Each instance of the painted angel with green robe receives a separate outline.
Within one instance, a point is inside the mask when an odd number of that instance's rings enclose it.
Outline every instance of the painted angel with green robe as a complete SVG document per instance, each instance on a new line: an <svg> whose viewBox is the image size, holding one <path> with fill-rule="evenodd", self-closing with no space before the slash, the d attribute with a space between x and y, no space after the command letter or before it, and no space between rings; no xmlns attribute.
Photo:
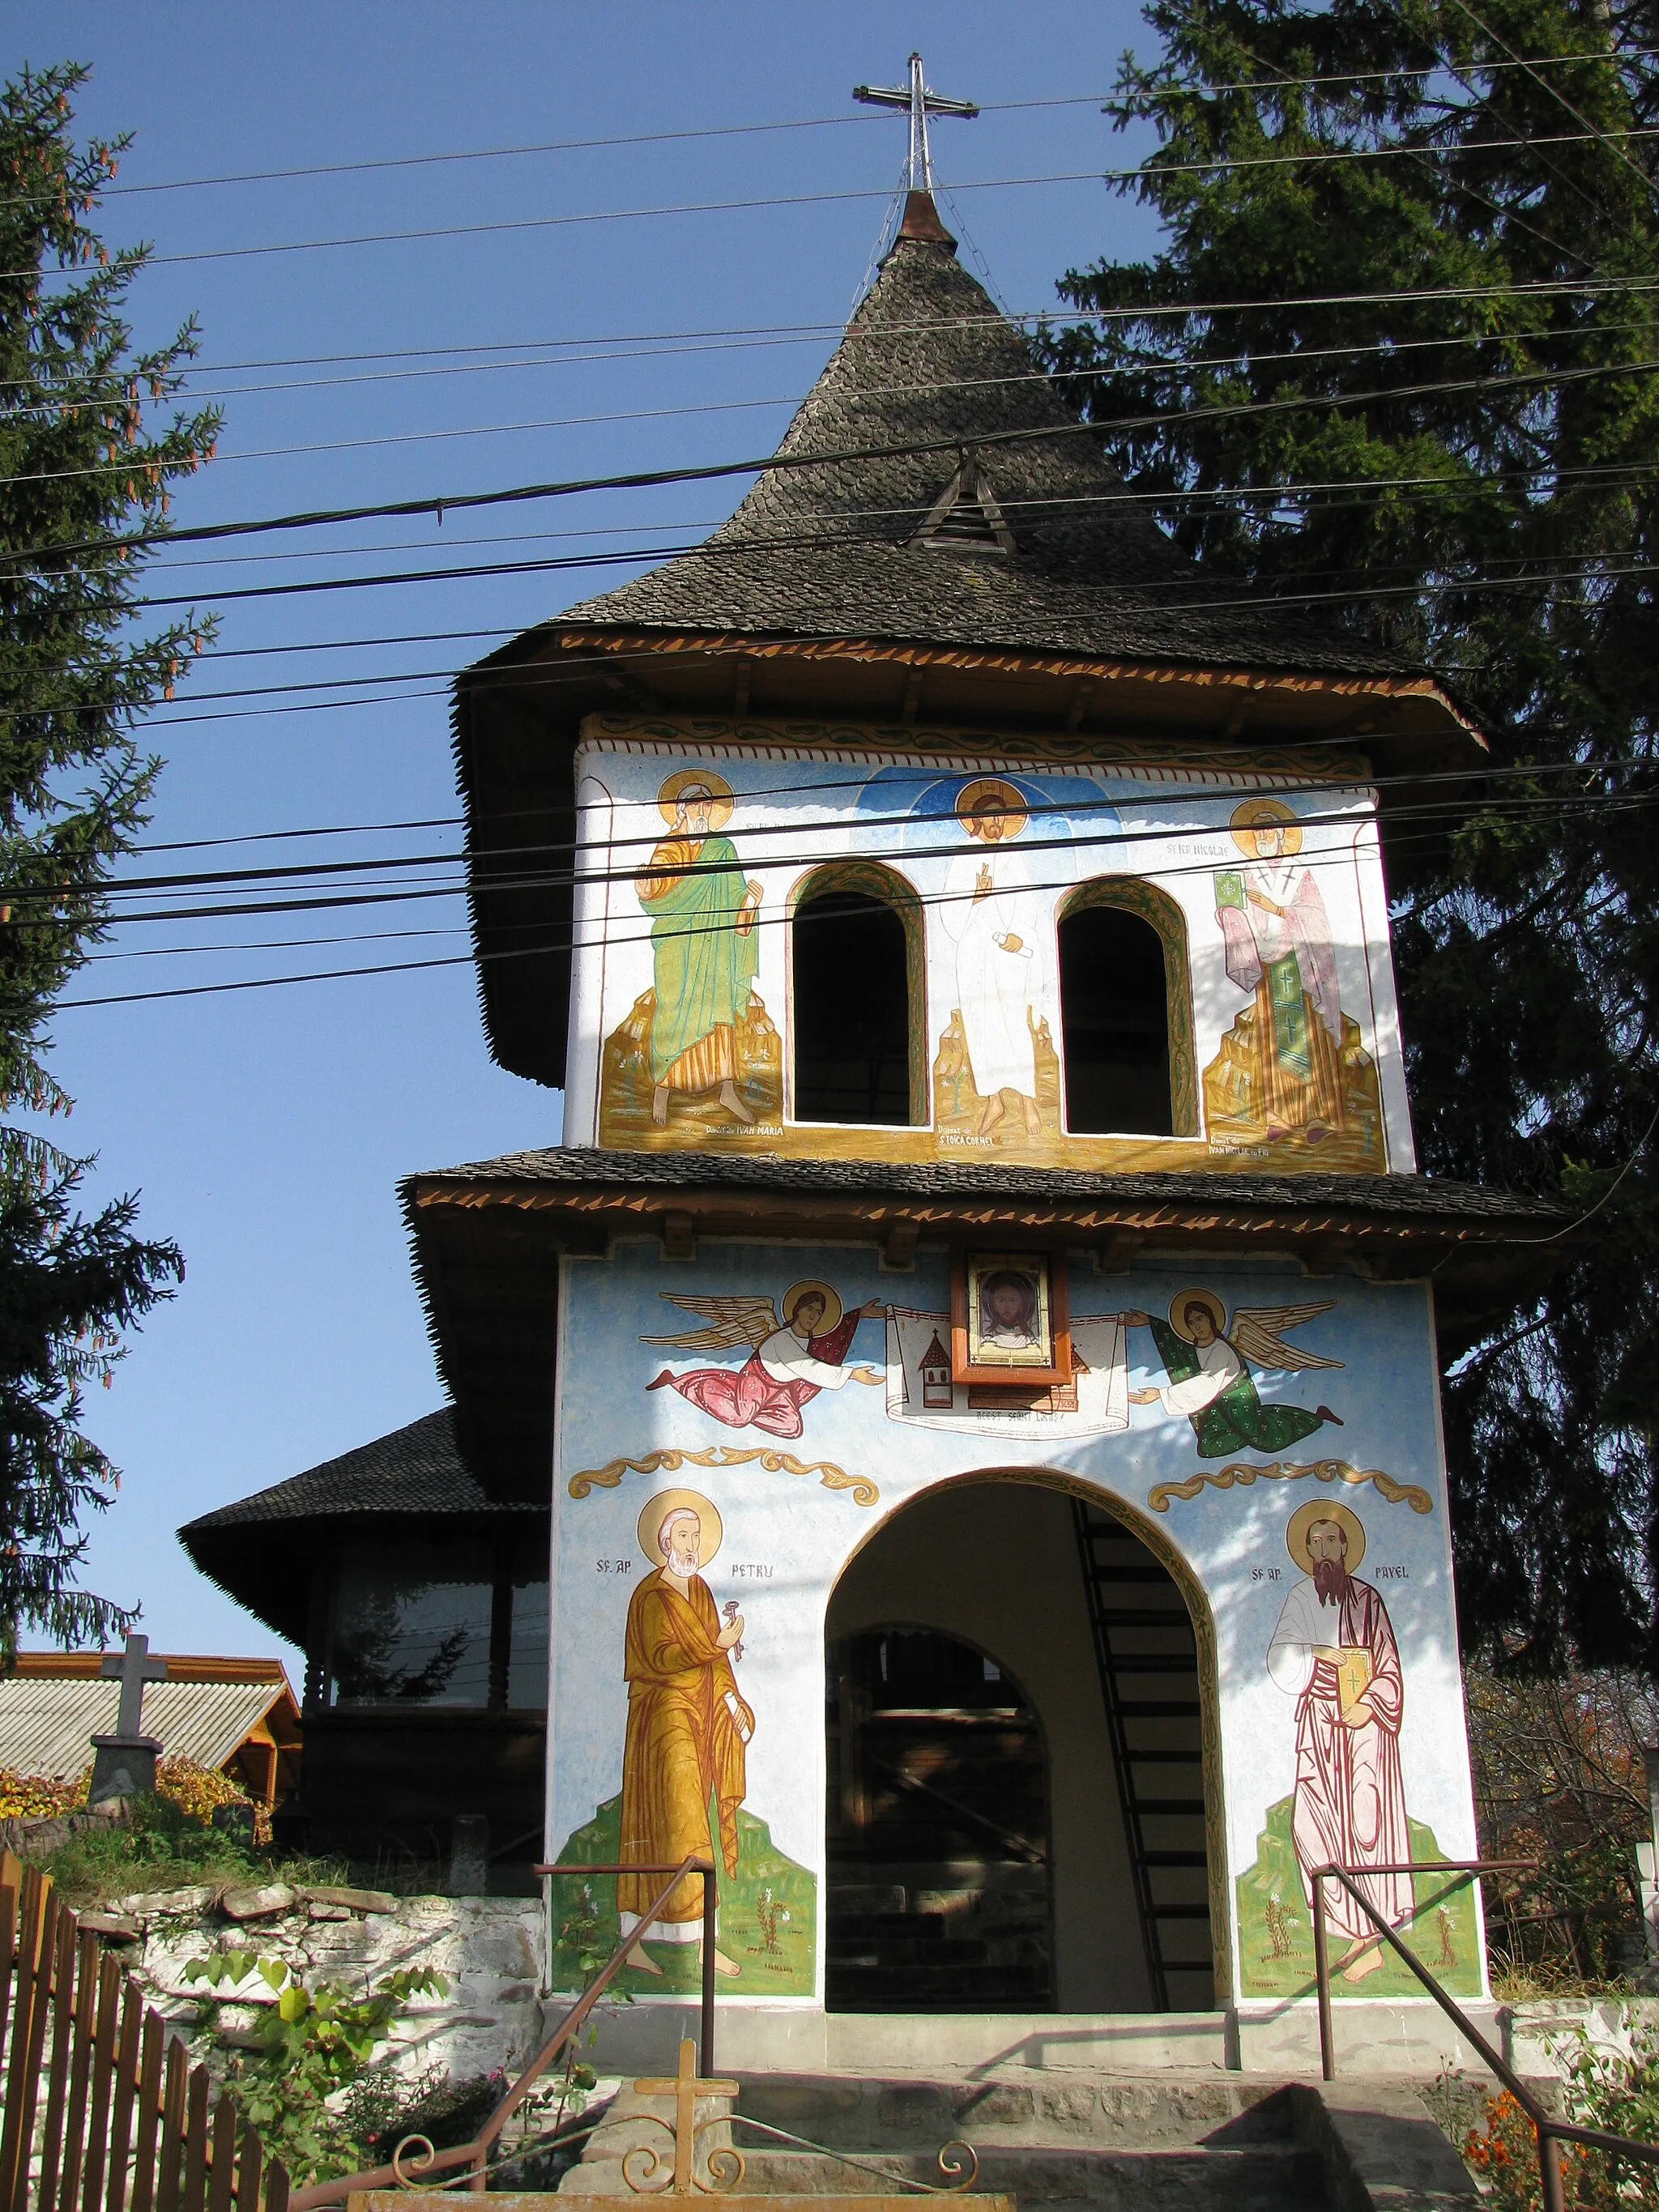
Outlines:
<svg viewBox="0 0 1659 2212"><path fill-rule="evenodd" d="M1197 1288L1180 1292L1171 1304L1168 1322L1137 1310L1121 1316L1125 1327L1147 1327L1169 1378L1165 1386L1130 1391L1130 1403L1161 1404L1166 1415L1189 1419L1200 1457L1223 1457L1245 1449L1278 1454L1326 1425L1343 1425L1340 1417L1323 1402L1311 1411L1297 1406L1261 1403L1251 1368L1284 1371L1340 1368L1345 1363L1288 1344L1284 1335L1332 1308L1333 1301L1235 1310L1230 1328L1224 1303L1212 1291Z"/></svg>
<svg viewBox="0 0 1659 2212"><path fill-rule="evenodd" d="M732 812L731 795L720 778L691 772L670 776L659 797L671 834L658 843L635 886L642 908L650 917L653 964L653 998L649 1043L653 1127L666 1126L670 1094L718 1091L719 1103L743 1124L754 1121L738 1093L736 1028L746 1011L759 961L754 926L763 889L757 881L745 881L735 846L720 830Z"/></svg>

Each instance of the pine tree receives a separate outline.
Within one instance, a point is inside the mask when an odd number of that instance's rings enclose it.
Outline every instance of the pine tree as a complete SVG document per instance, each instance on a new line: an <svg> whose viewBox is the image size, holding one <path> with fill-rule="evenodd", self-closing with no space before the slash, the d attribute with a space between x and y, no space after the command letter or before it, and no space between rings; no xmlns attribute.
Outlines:
<svg viewBox="0 0 1659 2212"><path fill-rule="evenodd" d="M1445 1392L1462 1617L1469 1642L1541 1666L1634 1659L1659 1670L1659 862L1654 548L1659 473L1659 220L1647 128L1659 103L1650 13L1547 0L1343 0L1321 9L1261 0L1155 0L1163 58L1146 70L1126 62L1109 114L1152 122L1160 143L1129 187L1164 218L1165 244L1151 260L1070 271L1061 296L1108 319L1045 333L1041 349L1179 542L1205 566L1431 662L1491 739L1494 770L1459 818L1425 811L1394 833L1390 883L1418 1146L1428 1171L1557 1196L1595 1217L1588 1250L1455 1367Z"/></svg>
<svg viewBox="0 0 1659 2212"><path fill-rule="evenodd" d="M47 1070L53 1004L107 926L111 865L131 850L161 764L140 746L135 727L200 651L204 626L187 621L143 635L135 604L147 543L165 528L169 485L212 454L217 414L173 410L168 426L147 432L143 407L176 394L196 337L191 324L161 350L134 354L123 304L149 249L106 250L87 223L127 141L74 144L71 100L87 72L67 65L21 75L0 93L0 1651L9 1655L25 1627L73 1644L118 1632L132 1614L77 1587L88 1514L109 1504L117 1472L82 1428L85 1387L109 1378L124 1330L172 1291L183 1267L175 1246L139 1237L131 1195L83 1214L76 1196L93 1161L65 1152L42 1133L70 1103Z"/></svg>

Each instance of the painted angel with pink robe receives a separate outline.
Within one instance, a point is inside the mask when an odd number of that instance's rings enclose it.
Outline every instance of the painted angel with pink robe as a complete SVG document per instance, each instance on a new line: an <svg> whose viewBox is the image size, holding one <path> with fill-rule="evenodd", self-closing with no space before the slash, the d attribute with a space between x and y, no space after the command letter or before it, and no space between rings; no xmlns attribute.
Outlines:
<svg viewBox="0 0 1659 2212"><path fill-rule="evenodd" d="M794 1438L803 1434L802 1409L823 1390L839 1390L848 1382L885 1386L885 1370L845 1364L860 1321L884 1317L886 1307L878 1299L844 1312L838 1293L823 1282L801 1282L784 1292L781 1317L771 1297L760 1294L661 1294L671 1302L702 1317L705 1327L673 1334L646 1337L643 1341L694 1352L746 1346L750 1355L739 1367L697 1367L679 1373L665 1367L647 1389L667 1389L728 1427L753 1426L780 1437Z"/></svg>
<svg viewBox="0 0 1659 2212"><path fill-rule="evenodd" d="M1343 1128L1342 1017L1330 923L1311 869L1297 865L1302 831L1287 807L1266 799L1245 803L1233 816L1232 834L1249 865L1217 875L1216 899L1228 976L1242 990L1253 994L1250 1118L1265 1124L1268 1141L1281 1141L1299 1131L1311 1145Z"/></svg>
<svg viewBox="0 0 1659 2212"><path fill-rule="evenodd" d="M1409 1866L1412 1857L1399 1748L1404 1692L1397 1645L1385 1605L1376 1588L1348 1571L1350 1512L1339 1507L1330 1517L1310 1520L1305 1534L1306 1555L1314 1570L1289 1592L1267 1654L1268 1674L1279 1689L1296 1697L1296 1771L1291 1829L1310 1909L1313 1870L1332 1864L1348 1870L1375 1911L1394 1928L1403 1927L1413 1916L1414 1899L1410 1874L1365 1870ZM1358 1981L1384 1962L1377 1931L1339 1883L1324 1884L1328 1924L1350 1940L1337 1965L1348 1982Z"/></svg>

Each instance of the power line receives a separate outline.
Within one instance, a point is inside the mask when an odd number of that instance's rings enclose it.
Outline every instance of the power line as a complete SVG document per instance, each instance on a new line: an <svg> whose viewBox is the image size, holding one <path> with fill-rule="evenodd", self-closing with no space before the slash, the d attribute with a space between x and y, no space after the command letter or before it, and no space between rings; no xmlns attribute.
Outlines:
<svg viewBox="0 0 1659 2212"><path fill-rule="evenodd" d="M385 171L617 148L854 126L883 122L887 118L852 113L831 116L697 128L453 151L138 184L105 185L98 198ZM1097 94L981 104L982 112L1005 112L1097 104L1103 96ZM9 202L0 198L0 205L21 204L25 196L14 196Z"/></svg>
<svg viewBox="0 0 1659 2212"><path fill-rule="evenodd" d="M1020 375L869 387L864 397L884 397L1014 384L1099 380L1152 372L1358 359L1374 356L1391 358L1419 351L1529 343L1534 345L1570 343L1650 327L1651 318L1634 321L1582 323L1565 329L1539 331L1474 331L1424 338L1379 339L1346 344L1267 349L1238 349L1223 354L1144 356L1130 361L1049 371L1034 368ZM445 428L434 431L215 454L219 462L644 419L662 416L801 404L805 394L716 404L695 403L672 408ZM335 379L321 378L270 386L237 387L191 394L189 404L267 391L331 391L340 386L457 374L586 364L622 359L675 359L678 352L647 351L575 356L543 362L520 361ZM0 422L19 424L45 412L55 427L67 415L126 410L125 394L67 403L43 392L40 401L14 405L0 415ZM124 465L119 460L89 469L45 472L25 481L98 473ZM884 340L908 328L932 335L941 325L884 325ZM140 406L175 405L173 395L155 399L140 396ZM982 317L952 326L983 327Z"/></svg>
<svg viewBox="0 0 1659 2212"><path fill-rule="evenodd" d="M522 957L541 957L583 949L574 932L535 945L341 969L326 969L301 975L170 987L155 990L56 1001L53 1009L142 1003L388 974L407 973ZM1352 866L1352 854L1349 851L1302 856L1302 864L1309 868ZM634 933L606 932L602 940L608 945L661 941L656 932L641 931ZM1198 863L1157 872L1158 882L1186 875L1215 873L1214 863ZM971 891L955 894L915 894L921 905L939 907L972 898ZM1077 879L1069 877L1027 885L1036 890L1073 889ZM661 934L691 937L714 933L708 925L699 925ZM782 927L785 916L763 913L757 916L755 927ZM1425 831L1416 839L1395 842L1423 842L1440 833ZM1087 846L1101 840L1066 840L1072 846Z"/></svg>
<svg viewBox="0 0 1659 2212"><path fill-rule="evenodd" d="M1416 580L1392 586L1369 580L1370 572L1354 571L1354 581L1346 587L1255 593L1236 588L1222 599L1182 599L1176 603L1182 612L1291 611L1298 608L1387 599L1437 597L1493 591L1522 591L1659 574L1659 563L1631 561L1612 567L1621 555L1583 554L1580 568L1528 571L1519 564L1515 574ZM180 709L209 702L443 679L443 689L424 693L395 692L370 698L336 699L256 712L277 713L335 710L356 705L403 703L416 698L447 696L449 682L471 672L475 682L527 693L567 682L581 668L617 666L615 654L568 655L550 669L506 668L489 674L465 669L421 670L264 686L234 686L218 692L197 693L175 702ZM286 593L609 566L673 554L674 547L656 547L633 555L607 554L534 562L484 565L195 595L191 599L151 599L136 604L149 606L193 604L199 599L230 600ZM120 710L106 701L65 701L0 709L0 720L45 714L105 714ZM744 554L803 546L822 550L873 541L813 538L750 541L729 550ZM171 711L164 702L151 708L146 726L155 729L250 716ZM1151 580L1136 588L1142 596L1166 588L1184 592L1203 589L1206 572L1201 569L1177 578ZM716 554L727 549L689 544L679 552ZM1352 642L1358 656L1367 642L1357 635Z"/></svg>
<svg viewBox="0 0 1659 2212"><path fill-rule="evenodd" d="M737 212L892 199L890 188L850 188L837 191L652 205L287 241L144 256L144 267L150 268L531 231L712 213ZM1136 167L963 180L951 185L952 192L1049 186L1076 182L1134 183L1152 175L1196 173L1221 167L1241 168L1464 154L1470 149L1462 145L1443 148L1423 144L1214 159L1193 163L1145 164ZM1510 150L1601 141L1604 135L1593 131L1487 143L1480 151ZM40 275L37 270L0 270L0 278L23 279ZM1644 129L1627 134L1635 139L1659 136L1659 130Z"/></svg>
<svg viewBox="0 0 1659 2212"><path fill-rule="evenodd" d="M672 483L708 481L738 475L830 467L851 461L890 459L960 450L960 436L802 454L780 453L744 460L516 486L489 492L455 493L182 528L167 525L114 538L70 541L15 550L0 557L37 563L49 556L160 544L173 545L385 518L441 517L445 512L605 490L641 489ZM1348 404L1365 399L1392 401L1450 391L1512 388L1523 380L1568 380L1579 376L1634 373L1652 364L1627 362L1583 371L1540 371L1534 377L1437 381L1361 393L1307 396L1292 401L1254 402L1208 410L1212 413L1259 412L1291 404ZM981 449L1032 443L1056 437L1149 428L1183 417L1177 412L1090 426L1079 420L1029 428L976 433L973 442ZM1492 287L1457 296L1486 296L1494 292L1515 298L1544 293L1573 293L1580 288L1560 285L1524 288ZM1330 301L1261 302L1284 311L1299 305L1333 304L1340 295ZM109 472L137 465L130 460L109 464ZM1647 288L1659 279L1629 280ZM1416 295L1352 295L1376 299ZM1171 311L1196 315L1198 307ZM1247 303L1233 303L1230 311L1241 311Z"/></svg>
<svg viewBox="0 0 1659 2212"><path fill-rule="evenodd" d="M752 197L732 200L679 203L504 220L201 250L164 255L145 254L144 267L150 268L451 239L721 212L741 212L892 199L890 188L848 188L839 191ZM975 180L952 189L1010 189L1101 180L1101 172L1093 170ZM22 279L40 275L39 270L0 270L0 278ZM76 274L73 267L57 273Z"/></svg>
<svg viewBox="0 0 1659 2212"><path fill-rule="evenodd" d="M397 896L425 896L634 882L646 864L637 860L601 872L583 866L582 855L607 856L656 848L663 833L655 828L635 836L552 840L487 850L406 854L110 879L96 886L97 897L246 885L258 890L332 876L380 880L389 870L466 867L469 879L398 891ZM1346 783L1327 777L1311 785L1272 779L1275 793L1333 799L1346 792L1354 799L1334 812L1300 817L1301 827L1346 826L1355 821L1354 803L1394 787L1464 786L1482 781L1526 781L1531 770L1496 769L1360 778ZM744 833L751 840L927 827L948 831L958 821L953 806L882 814L848 812L797 817L780 825L750 827ZM1051 811L1066 817L1124 814L1135 809L1231 804L1245 787L1235 777L1218 789L1161 790L1057 804ZM1648 803L1659 796L1656 789L1633 792L1593 792L1495 797L1482 803L1510 812ZM289 908L238 902L210 908L148 910L109 917L117 924L233 917ZM1190 833L1164 827L1110 830L1094 839L1027 839L1021 850L1066 849L1077 842L1135 845ZM774 787L772 795L794 796L836 788L868 790L868 778ZM1400 810L1395 818L1470 811L1462 796ZM348 883L326 904L381 903L386 895L380 887L357 894ZM501 863L569 854L572 866L506 872ZM815 866L821 855L800 854L755 860L760 868ZM13 889L4 895L14 907L38 898L54 904L58 894ZM690 876L720 872L726 863L677 866L671 873ZM1558 764L1550 773L1597 773L1577 763ZM768 794L763 787L738 794L746 804ZM491 864L483 877L472 879L479 860ZM952 771L942 770L936 781L949 781ZM939 858L942 848L919 857Z"/></svg>
<svg viewBox="0 0 1659 2212"><path fill-rule="evenodd" d="M1550 279L1519 284L1403 288L1342 294L1140 305L1120 308L1065 308L1066 319L1079 323L1106 323L1340 305L1557 296L1594 297L1601 293L1652 289L1659 280L1649 276L1599 276L1590 281ZM791 343L844 333L843 322L824 322L783 325L738 325L647 332L590 334L568 339L521 339L489 343L262 358L242 362L200 363L180 369L185 377L288 367L328 366L381 361L442 359L495 352L595 345L640 347L643 359L684 339ZM893 332L945 330L983 324L983 313L970 317L930 319L926 323L888 325ZM1013 323L1045 323L1058 312L1053 305L1033 310L1003 309L1004 319ZM33 380L0 380L0 390ZM710 349L746 349L735 343Z"/></svg>
<svg viewBox="0 0 1659 2212"><path fill-rule="evenodd" d="M1021 514L1046 508L1131 504L1159 506L1223 501L1306 504L1310 495L1339 491L1370 492L1415 488L1462 497L1492 486L1547 480L1552 486L1579 482L1615 483L1645 481L1656 473L1650 465L1626 463L1561 466L1545 461L1494 469L1476 476L1449 477L1443 474L1307 480L1295 483L1195 485L1140 490L1127 483L1117 491L1019 501ZM371 552L415 552L421 549L406 539L341 548L311 548L284 553L210 556L200 561L161 562L154 573L165 578L189 569L351 557ZM522 544L629 536L634 529L618 526L559 532L509 532L446 539L457 546ZM302 645L206 649L191 661L291 651L329 650L368 641L346 640ZM415 642L449 637L516 635L517 625L504 629L416 633L378 642ZM838 519L867 520L914 514L914 507L842 509ZM684 523L635 526L717 532L728 518L722 516ZM139 599L134 606L154 604Z"/></svg>
<svg viewBox="0 0 1659 2212"><path fill-rule="evenodd" d="M144 183L104 185L99 199L270 181L281 181L607 149L860 125L885 121L884 118L853 114L777 121L478 149ZM1287 89L1389 80L1426 72L1395 70L1340 73L1281 81ZM1093 94L1013 101L979 103L982 113L1010 112L1097 104L1103 95ZM1541 58L1536 67L1606 58L1582 54ZM1211 87L1215 93L1259 89L1254 80ZM1487 73L1532 64L1490 61L1480 65ZM1650 58L1650 49L1631 49L1620 61ZM25 196L15 196L0 205L20 204Z"/></svg>

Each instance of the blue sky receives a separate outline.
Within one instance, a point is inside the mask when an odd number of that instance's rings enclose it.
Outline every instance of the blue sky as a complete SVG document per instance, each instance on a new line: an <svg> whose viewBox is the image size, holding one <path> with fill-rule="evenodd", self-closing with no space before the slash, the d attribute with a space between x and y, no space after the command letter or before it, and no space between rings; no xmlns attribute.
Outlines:
<svg viewBox="0 0 1659 2212"><path fill-rule="evenodd" d="M1146 150L1097 112L1124 46L1151 42L1127 4L639 4L253 6L12 0L0 38L6 70L72 58L92 64L80 131L137 131L118 186L607 137L609 148L111 195L100 220L106 240L151 239L159 260L133 295L138 338L153 343L192 312L203 327L201 389L226 394L222 457L179 501L185 524L726 459L771 449L860 289L903 156L902 122L850 103L854 82L900 82L913 45L940 91L988 104L979 120L935 126L935 166L967 260L1013 311L1044 307L1066 265L1146 249L1151 222L1097 180ZM61 1012L54 1069L78 1103L66 1140L100 1155L97 1190L140 1189L146 1230L179 1240L189 1269L179 1298L150 1320L90 1423L125 1472L119 1501L96 1526L86 1582L143 1613L158 1649L268 1653L270 1635L194 1572L173 1534L184 1520L383 1433L441 1401L394 1199L399 1175L558 1139L560 1098L490 1065L466 966ZM444 679L495 636L303 651L337 641L517 629L635 572L616 567L231 603L216 647L154 733L167 762L149 838L159 842L454 817ZM741 485L656 489L404 526L377 524L230 549L258 559L156 564L152 589L195 592L464 561L528 560L698 534L736 502ZM311 948L149 956L149 948L380 931L460 932L459 899L306 915L126 927L75 988L83 997L465 952L459 933ZM453 852L453 826L146 859L146 869ZM533 222L544 227L293 252L227 251L366 234ZM559 223L547 219L698 203L802 199L801 204ZM387 680L304 694L206 701L232 686L323 684L344 674ZM641 336L743 331L764 338L686 337L671 355ZM973 185L1079 173L1074 182ZM822 118L824 128L734 131Z"/></svg>

